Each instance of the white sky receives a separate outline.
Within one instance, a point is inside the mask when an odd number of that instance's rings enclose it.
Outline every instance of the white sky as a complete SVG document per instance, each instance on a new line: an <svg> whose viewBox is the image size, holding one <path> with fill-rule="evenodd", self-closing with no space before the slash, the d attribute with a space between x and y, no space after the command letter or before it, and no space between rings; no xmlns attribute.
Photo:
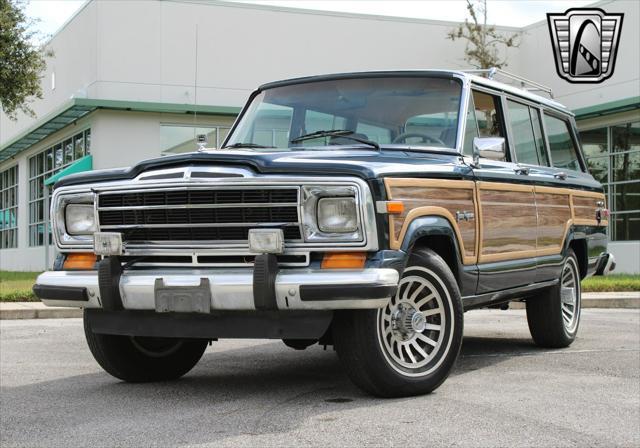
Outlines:
<svg viewBox="0 0 640 448"><path fill-rule="evenodd" d="M300 8L416 18L457 21L463 21L467 14L465 0L233 0L242 2ZM489 22L501 25L524 26L545 19L546 12L562 12L571 7L580 7L593 3L593 0L548 1L544 0L488 0ZM26 13L30 17L39 19L38 29L44 37L54 34L85 2L85 0L31 0L26 9Z"/></svg>

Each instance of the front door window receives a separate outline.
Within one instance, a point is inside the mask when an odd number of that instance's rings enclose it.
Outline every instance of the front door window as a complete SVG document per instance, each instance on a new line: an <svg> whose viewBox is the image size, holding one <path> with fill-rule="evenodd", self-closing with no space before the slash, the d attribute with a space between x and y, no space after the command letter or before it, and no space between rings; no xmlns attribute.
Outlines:
<svg viewBox="0 0 640 448"><path fill-rule="evenodd" d="M469 109L466 120L466 124L465 139L463 149L465 155L471 155L473 150L473 137L505 137L500 108L500 100L498 96L474 90L470 98Z"/></svg>

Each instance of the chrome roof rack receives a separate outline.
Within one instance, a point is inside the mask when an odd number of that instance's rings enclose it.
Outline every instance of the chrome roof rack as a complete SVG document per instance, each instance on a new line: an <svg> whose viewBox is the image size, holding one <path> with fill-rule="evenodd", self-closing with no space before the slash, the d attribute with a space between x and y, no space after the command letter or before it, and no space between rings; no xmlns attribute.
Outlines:
<svg viewBox="0 0 640 448"><path fill-rule="evenodd" d="M519 87L525 90L532 91L540 91L546 93L553 99L553 93L551 88L520 76L494 67L486 69L463 70L464 73L483 76L491 80L496 80L495 77L498 76L509 80L516 81L520 84Z"/></svg>

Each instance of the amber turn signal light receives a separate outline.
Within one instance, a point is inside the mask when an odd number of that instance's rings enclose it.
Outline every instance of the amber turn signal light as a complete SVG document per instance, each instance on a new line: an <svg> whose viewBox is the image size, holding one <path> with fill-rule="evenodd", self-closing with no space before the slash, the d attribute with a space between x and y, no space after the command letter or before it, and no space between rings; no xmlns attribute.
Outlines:
<svg viewBox="0 0 640 448"><path fill-rule="evenodd" d="M67 270L93 270L96 262L96 255L92 253L73 253L68 255L63 264L63 269Z"/></svg>
<svg viewBox="0 0 640 448"><path fill-rule="evenodd" d="M387 213L392 214L402 214L404 211L404 203L399 201L388 201L386 205L387 209Z"/></svg>
<svg viewBox="0 0 640 448"><path fill-rule="evenodd" d="M339 253L325 253L321 265L321 269L364 269L366 258L366 252L341 252Z"/></svg>

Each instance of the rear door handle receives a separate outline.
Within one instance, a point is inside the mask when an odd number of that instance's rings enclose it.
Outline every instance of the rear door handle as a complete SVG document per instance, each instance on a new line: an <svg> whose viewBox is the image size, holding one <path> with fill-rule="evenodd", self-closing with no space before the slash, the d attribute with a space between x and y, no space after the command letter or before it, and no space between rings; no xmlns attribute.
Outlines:
<svg viewBox="0 0 640 448"><path fill-rule="evenodd" d="M530 171L531 170L527 167L517 167L513 169L515 173L521 175L529 175Z"/></svg>
<svg viewBox="0 0 640 448"><path fill-rule="evenodd" d="M562 180L566 180L568 176L566 172L559 172L554 174L554 178L560 179Z"/></svg>

